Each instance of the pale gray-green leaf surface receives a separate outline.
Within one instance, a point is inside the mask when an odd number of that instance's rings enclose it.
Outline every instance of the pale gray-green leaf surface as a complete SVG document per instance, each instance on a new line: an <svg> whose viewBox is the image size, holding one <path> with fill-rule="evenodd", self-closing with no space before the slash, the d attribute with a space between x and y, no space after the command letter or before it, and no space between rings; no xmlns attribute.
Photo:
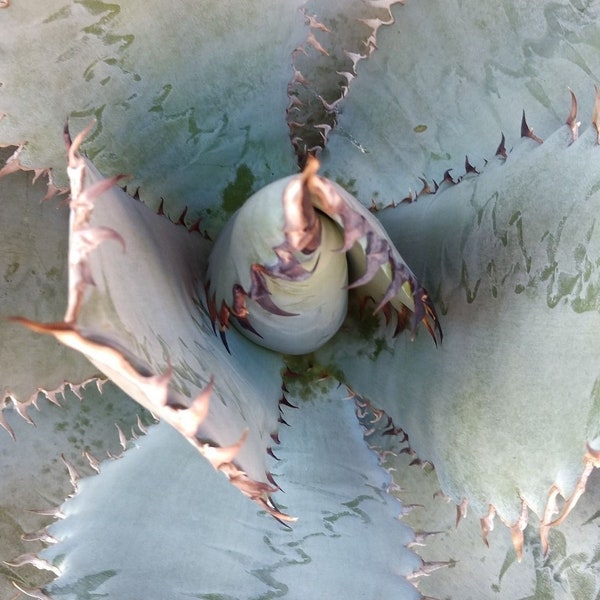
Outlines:
<svg viewBox="0 0 600 600"><path fill-rule="evenodd" d="M285 121L286 87L292 76L291 53L307 36L304 17L295 3L212 3L199 12L195 3L162 4L130 2L123 5L88 1L71 4L16 2L0 13L0 113L0 144L28 142L20 157L25 165L56 168L56 180L64 182L61 131L66 117L76 131L95 115L100 126L88 149L107 173L132 172L143 196L155 209L163 196L167 212L175 218L190 205L189 222L205 208L218 209L216 223L252 190L295 169ZM460 167L467 153L478 167L492 155L502 129L514 146L522 109L526 109L530 125L544 138L558 127L568 112L567 85L575 89L581 102L581 121L590 119L591 91L598 74L598 2L446 2L416 0L394 8L395 26L380 31L375 54L361 64L323 159L331 176L358 191L361 201L388 203L421 186L417 176L440 179L444 169ZM575 289L590 290L588 272L594 264L592 213L581 243L574 232L561 238L569 261L567 301ZM435 254L438 241L451 232L439 211L427 211L427 202L413 213L437 213L435 231L422 224L415 231L426 231L435 240L425 257L411 255L422 240L412 243L392 217L386 223L414 270L435 282L434 271L423 266ZM389 357L384 347L372 370L353 364L355 379L365 381L367 394L375 402L403 391L401 371L384 364ZM535 170L541 160L557 179L548 184L551 208L559 206L559 199L578 190L596 191L587 176L569 175L559 152L555 162L538 154L528 159ZM435 354L432 344L421 335L407 350L415 366L402 372L424 373L434 388L426 391L432 399L437 385L418 356ZM573 316L571 306L545 307L538 297L537 314L567 316L556 335L571 336L570 319L595 320L598 311ZM497 364L514 359L513 350L523 353L521 328L511 322L514 331L492 332L504 343ZM56 304L38 313L34 309L38 289L21 295L14 305L31 318L57 319ZM432 368L451 353L450 339L468 349L468 335L449 317L444 348L434 356ZM486 315L493 311L493 270L459 281L470 289L483 276L474 305L488 292ZM542 561L538 562L536 600L553 597ZM3 233L26 230L28 224L18 214L0 222ZM428 414L414 424L426 440L439 432ZM562 363L548 349L536 368L552 371ZM462 204L466 220L473 218L467 194L457 190L450 199ZM8 266L18 262L25 273L35 262L23 248ZM512 221L509 249L520 252L518 228L524 219ZM530 417L522 417L512 438L526 439L528 424L539 422ZM518 196L524 178L495 184ZM584 377L576 385L583 389L594 377L591 357L587 358ZM564 426L580 428L583 417L567 410ZM335 35L344 35L344 19L327 20ZM22 369L26 359L8 355L6 368ZM588 579L596 574L593 558L581 568ZM22 357L34 343L32 335L25 332ZM566 280L548 274L560 295ZM583 226L585 213L574 213L575 231ZM67 357L55 386L75 362ZM227 504L244 500L229 489ZM563 346L564 368L570 369L568 346ZM341 436L331 422L323 435ZM471 441L461 428L455 436L462 443ZM597 543L597 529L588 533L590 547ZM459 299L460 313L467 315L464 297ZM82 580L94 571L69 574ZM460 459L461 472L465 461L477 462L472 455ZM549 251L562 253L545 237ZM500 310L498 319L509 319L510 312ZM551 333L536 329L543 342ZM398 552L394 544L385 545L388 553ZM444 453L442 443L435 449L438 458ZM32 448L45 461L48 453ZM530 319L520 319L526 333ZM564 484L574 480L569 468ZM518 310L529 315L525 301ZM9 178L0 183L4 194ZM351 573L364 578L363 569ZM489 590L489 580L478 589ZM415 348L425 342L421 355ZM461 215L448 215L451 223Z"/></svg>
<svg viewBox="0 0 600 600"><path fill-rule="evenodd" d="M291 426L282 433L276 470L283 490L278 499L301 517L291 529L280 524L248 502L185 443L175 432L161 424L132 446L122 459L102 466L101 475L82 481L80 493L63 506L67 518L51 528L52 534L64 540L44 552L44 557L58 565L65 573L48 588L55 599L73 600L98 595L109 599L134 598L198 598L218 600L314 597L343 598L419 598L417 591L401 577L419 568L421 559L403 546L412 540L412 532L398 521L401 505L386 493L388 478L362 440L362 430L355 418L353 400L343 398L343 390L333 390L317 402L290 398L299 408L286 408L285 417ZM345 433L342 437L330 435L332 423Z"/></svg>

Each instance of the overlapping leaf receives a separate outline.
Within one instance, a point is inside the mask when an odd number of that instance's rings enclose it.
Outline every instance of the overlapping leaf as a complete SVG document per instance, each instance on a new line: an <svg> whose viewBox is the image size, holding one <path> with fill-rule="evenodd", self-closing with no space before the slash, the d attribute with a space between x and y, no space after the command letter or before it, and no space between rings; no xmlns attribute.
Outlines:
<svg viewBox="0 0 600 600"><path fill-rule="evenodd" d="M530 2L519 0L483 3L472 0L425 0L394 8L395 23L381 29L376 50L369 60L359 63L348 99L340 108L337 127L331 134L323 160L324 174L352 186L356 196L366 204L398 202L410 195L415 196L424 186L423 177L433 189L433 180L441 182L447 168L455 178L464 173L465 155L477 169L493 155L503 132L510 141L518 135L523 109L537 134L544 138L564 122L569 86L577 93L585 120L592 114L593 97L589 92L600 76L597 28L599 8L597 2Z"/></svg>
<svg viewBox="0 0 600 600"><path fill-rule="evenodd" d="M121 460L102 465L101 475L80 482L80 493L62 507L67 518L51 528L52 534L64 540L43 553L44 558L56 565L62 574L48 589L53 598L69 600L97 596L118 599L125 597L183 597L235 599L297 598L300 589L303 595L333 597L386 597L419 598L417 591L403 577L420 568L421 560L404 546L412 541L412 532L397 521L401 506L385 491L389 480L363 442L361 429L355 418L353 401L343 397L343 389L330 389L328 396L310 403L290 396L299 409L288 407L283 410L290 427L282 431L276 470L284 492L278 496L290 510L293 506L301 517L291 530L260 512L203 461L198 461L194 451L172 429L160 424L130 449ZM341 435L329 435L333 423Z"/></svg>
<svg viewBox="0 0 600 600"><path fill-rule="evenodd" d="M497 514L512 530L517 544L527 521L526 506L541 518L543 544L548 533L546 527L578 499L590 470L596 463L599 444L598 379L598 269L600 254L595 215L599 214L597 132L591 127L572 144L570 130L565 125L541 145L525 138L506 160L497 159L481 173L443 191L382 213L381 220L402 252L429 289L442 314L441 320L445 335L442 347L435 350L426 336L393 340L381 330L367 341L349 326L330 346L335 365L343 370L345 380L359 391L368 393L406 432L419 458L434 463L443 491L459 505L465 500L480 518ZM555 504L561 495L565 500L565 506Z"/></svg>

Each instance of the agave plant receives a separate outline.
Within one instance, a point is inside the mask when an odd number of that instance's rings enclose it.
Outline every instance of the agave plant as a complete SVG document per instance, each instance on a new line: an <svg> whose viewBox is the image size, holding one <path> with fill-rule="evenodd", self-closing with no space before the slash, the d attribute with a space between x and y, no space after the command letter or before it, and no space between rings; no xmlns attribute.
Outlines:
<svg viewBox="0 0 600 600"><path fill-rule="evenodd" d="M2 218L2 450L0 590L6 598L377 598L599 598L596 468L600 459L598 303L600 251L597 229L600 99L593 92L598 75L598 7L595 3L455 2L298 2L144 3L58 2L5 4L0 14L0 145L6 146L0 186Z"/></svg>

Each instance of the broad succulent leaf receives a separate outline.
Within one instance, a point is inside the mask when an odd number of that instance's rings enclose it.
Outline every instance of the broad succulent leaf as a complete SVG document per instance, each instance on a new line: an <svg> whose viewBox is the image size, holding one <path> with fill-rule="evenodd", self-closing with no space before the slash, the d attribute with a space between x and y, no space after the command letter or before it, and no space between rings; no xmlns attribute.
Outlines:
<svg viewBox="0 0 600 600"><path fill-rule="evenodd" d="M467 177L458 184L380 214L382 222L430 291L439 309L446 339L439 349L432 348L427 337L393 339L383 331L376 332L377 350L350 326L331 345L333 361L347 383L363 394L367 392L409 436L410 444L420 458L434 464L443 491L458 504L468 503L482 522L485 537L494 513L512 529L518 549L527 520L527 507L540 517L542 543L547 544L548 525L567 513L582 492L589 472L598 462L600 426L597 395L598 381L598 268L600 253L594 220L600 209L596 166L598 159L597 129L591 127L573 143L570 127L564 126L542 144L524 138L505 159L497 157L478 175ZM566 504L559 509L556 498L562 496ZM564 184L565 193L555 193Z"/></svg>
<svg viewBox="0 0 600 600"><path fill-rule="evenodd" d="M0 99L0 145L24 144L17 161L26 168L54 168L57 184L65 186L61 132L65 117L77 131L94 119L99 123L87 145L87 153L104 174L128 173L134 178L128 184L156 209L163 202L167 213L177 220L185 209L187 222L192 223L201 215L218 228L251 192L293 171L297 160L289 136L297 138L295 145L304 148L322 131L323 104L338 101L354 72L354 63L367 43L372 43L380 23L390 21L389 2L357 3L350 1L331 3L279 2L274 0L209 2L200 8L192 0L178 0L167 9L159 2L100 3L86 0L67 5L58 0L42 3L32 1L9 5L2 13L2 30L19 32L18 44L8 34L0 40L2 95ZM39 82L44 81L45 93L39 94ZM357 54L351 62L346 52Z"/></svg>
<svg viewBox="0 0 600 600"><path fill-rule="evenodd" d="M69 268L69 295L64 321L46 324L20 319L22 323L37 331L51 334L64 344L81 352L106 375L143 406L178 429L216 468L221 470L248 495L265 502L273 486L268 483L265 462L269 436L277 430L283 363L277 355L259 350L242 339L233 345L235 352L230 358L213 333L207 316L200 306L199 297L208 251L208 243L203 236L154 213L114 185L115 181L102 179L97 171L77 153L85 131L69 147L69 175L71 182ZM131 292L141 299L141 307L131 301ZM254 375L260 369L261 381L253 382Z"/></svg>
<svg viewBox="0 0 600 600"><path fill-rule="evenodd" d="M426 186L432 189L443 181L446 170L455 180L464 172L465 158L478 169L489 159L500 142L503 132L510 141L518 134L523 110L537 135L545 138L564 122L568 87L576 92L581 105L580 112L586 120L592 115L593 95L589 93L600 76L597 30L600 8L596 2L529 2L522 0L480 3L475 0L426 0L394 8L395 21L378 32L377 48L368 61L359 62L349 96L340 108L337 127L331 132L322 160L323 174L346 184L363 203L384 205L418 195Z"/></svg>
<svg viewBox="0 0 600 600"><path fill-rule="evenodd" d="M112 384L91 383L85 386L70 386L47 399L40 394L35 407L29 409L30 423L23 419L16 410L3 410L6 423L14 434L15 440L4 434L0 439L0 479L2 483L2 508L0 514L0 595L4 598L15 598L16 590L11 580L24 588L34 588L48 582L58 574L57 568L37 555L44 547L57 541L46 529L54 521L63 517L61 507L66 497L78 487L78 478L92 473L99 468L98 464L109 455L116 456L122 453L128 438L139 436L153 420L148 413L143 413L138 405Z"/></svg>
<svg viewBox="0 0 600 600"><path fill-rule="evenodd" d="M523 556L519 563L511 541L510 531L504 527L496 527L487 545L482 544L480 527L477 519L470 518L464 506L456 506L441 493L435 470L428 464L417 459L403 431L392 432L387 419L366 402L359 400L359 416L366 429L366 439L370 446L380 454L383 466L389 470L394 480L393 493L402 499L404 516L402 520L415 530L415 546L424 560L435 561L444 556L450 568L438 569L434 575L420 580L419 589L427 597L470 600L487 597L502 600L574 600L585 598L596 598L599 591L598 487L600 483L600 471L594 471L588 480L585 493L567 519L549 533L550 549L544 554L536 528L536 520L525 530Z"/></svg>
<svg viewBox="0 0 600 600"><path fill-rule="evenodd" d="M129 2L108 4L86 1L69 4L54 1L15 3L2 12L2 29L19 31L19 44L6 34L1 42L3 94L0 103L0 144L25 143L19 161L26 167L54 167L64 186L63 151L60 133L66 117L78 129L95 119L99 122L88 148L100 169L109 174L125 172L136 176L130 185L143 186L143 197L157 208L162 197L171 201L171 211L176 217L195 199L197 208L220 205L224 189L235 181L236 171L249 172L258 185L278 173L287 174L294 166L294 157L289 145L285 115L287 103L286 85L291 78L290 54L306 35L303 16L295 3L265 2L212 2L199 9L196 2L178 1L167 8L161 3ZM270 21L279 23L266 37L261 33ZM39 81L45 82L45 93L39 93ZM227 32L237 32L234 44Z"/></svg>
<svg viewBox="0 0 600 600"><path fill-rule="evenodd" d="M42 202L47 192L42 176L32 184L33 173L17 172L0 179L0 222L2 226L2 250L0 255L0 336L3 342L0 346L1 402L11 404L13 400L22 412L36 398L40 389L50 392L61 389L66 381L80 383L98 374L98 370L77 354L50 338L41 340L35 334L12 322L7 318L22 313L25 302L29 301L30 317L42 321L53 321L60 318L66 306L67 286L68 209L63 198L55 198ZM12 153L12 149L2 150L2 157L5 161Z"/></svg>
<svg viewBox="0 0 600 600"><path fill-rule="evenodd" d="M281 597L297 598L299 589L305 595L316 597L386 597L419 598L418 592L403 577L421 568L421 560L404 546L412 541L412 532L397 521L401 505L385 491L390 480L362 440L362 431L354 415L354 402L332 386L328 395L315 402L289 396L297 408L285 407L284 413L289 425L281 434L276 471L284 492L278 495L290 510L293 506L302 516L290 529L258 511L204 461L198 461L192 448L162 423L128 450L122 459L102 465L100 475L81 481L79 493L62 507L67 517L51 528L52 534L63 540L42 554L61 570L61 575L46 589L56 600L88 597L97 594L107 598L140 597L183 597L235 599ZM334 437L327 431L333 422L342 435ZM397 549L391 554L384 550L391 544ZM336 569L326 567L335 556ZM141 496L145 499L141 511L137 499ZM345 461L345 454L352 455L353 461ZM364 575L356 578L355 569Z"/></svg>

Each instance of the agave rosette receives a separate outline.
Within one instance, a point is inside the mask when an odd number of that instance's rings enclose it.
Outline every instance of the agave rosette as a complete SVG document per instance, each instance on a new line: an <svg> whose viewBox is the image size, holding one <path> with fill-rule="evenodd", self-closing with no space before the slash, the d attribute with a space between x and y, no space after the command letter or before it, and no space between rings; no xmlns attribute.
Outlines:
<svg viewBox="0 0 600 600"><path fill-rule="evenodd" d="M146 7L50 6L42 17L8 8L9 18L32 23L30 32L50 41L64 24L78 24L67 51L48 41L50 56L57 51L56 84L68 88L55 102L23 110L37 100L26 86L8 92L1 141L24 143L5 169L6 181L24 180L18 168L54 166L51 193L62 186L56 116L63 109L73 129L93 115L99 121L84 148L103 171L134 173L132 199L78 153L83 134L69 147L70 226L68 298L50 298L20 321L84 353L93 368L60 355L43 374L44 356L30 356L31 379L6 376L5 394L23 415L42 389L60 390L64 381L81 382L102 372L160 419L174 426L215 468L183 467L194 452L160 425L95 478L78 482L79 493L63 507L68 518L50 530L61 541L39 556L27 552L6 566L32 563L60 576L44 590L23 579L17 589L34 597L81 598L94 594L153 593L153 577L168 591L210 597L260 597L293 594L313 576L314 595L356 592L419 597L412 583L442 564L422 562L409 548L422 539L393 520L403 509L384 492L389 482L363 443L348 400L328 382L340 380L372 403L377 419L390 419L382 442L401 429L421 465L434 464L442 491L457 504L460 518L472 507L488 543L495 514L508 526L518 556L536 543L526 529L529 512L537 515L541 555L547 554L550 531L575 507L598 460L597 325L597 125L578 134L576 100L562 129L556 119L567 83L579 91L593 88L594 7L539 6L541 29L520 18L529 8L516 2L499 9L417 3L391 10L386 2L345 6L260 7L278 14L282 25L266 44L259 34L266 20L248 4L213 7L202 23L190 5L178 5L172 15L159 14L165 36L189 14L185 27L206 32L197 43L200 78L174 79L185 53L168 46L157 75L146 34L157 30ZM447 38L464 69L451 73L438 58L434 74L448 93L470 92L441 114L423 98L431 89L419 55L434 52L448 27L458 27L451 11L464 16L476 54L493 56L481 72L458 35ZM135 497L143 490L158 537L172 534L181 544L128 561L125 554L101 552L139 535ZM340 564L357 565L355 540L367 539L360 565L374 575L357 587L353 566L326 580L316 577L310 567L333 555ZM195 556L198 537L185 534L191 521L200 522L207 541L197 560L222 567L191 571L174 563L175 555ZM523 119L523 140L510 140L515 121L502 96L506 87L524 104L542 142ZM228 19L251 32L238 54L231 53L222 24ZM244 81L215 75L211 60L224 67L243 54ZM507 132L495 156L485 149L491 129ZM280 522L268 519L225 482L223 475ZM209 239L250 193L258 189L213 243ZM299 344L296 330L319 332L319 341ZM146 591L135 574L143 563L150 566ZM67 223L63 208L59 234L45 234L60 244ZM303 173L263 186L293 170L297 159ZM461 178L454 157L470 154ZM417 74L414 86L402 85L401 72ZM410 53L396 49L402 34L410 39ZM377 120L391 110L399 117L384 126ZM482 123L471 134L464 111ZM161 154L148 139L170 139ZM151 491L168 480L163 502ZM20 81L21 69L11 69L5 81ZM9 432L17 428L11 415L1 422ZM44 265L47 280L65 277ZM63 79L65 65L82 76ZM547 84L536 76L543 69L552 74ZM397 562L380 554L394 546ZM320 151L321 174L310 155ZM553 41L556 30L566 32L561 44ZM434 171L440 185L421 176ZM493 35L486 34L488 22L498 23ZM69 107L70 97L80 97L79 108ZM33 74L47 63L31 62ZM281 525L299 516L291 530ZM132 119L140 125L128 138ZM265 89L274 91L260 107ZM181 460L181 473L168 468Z"/></svg>

